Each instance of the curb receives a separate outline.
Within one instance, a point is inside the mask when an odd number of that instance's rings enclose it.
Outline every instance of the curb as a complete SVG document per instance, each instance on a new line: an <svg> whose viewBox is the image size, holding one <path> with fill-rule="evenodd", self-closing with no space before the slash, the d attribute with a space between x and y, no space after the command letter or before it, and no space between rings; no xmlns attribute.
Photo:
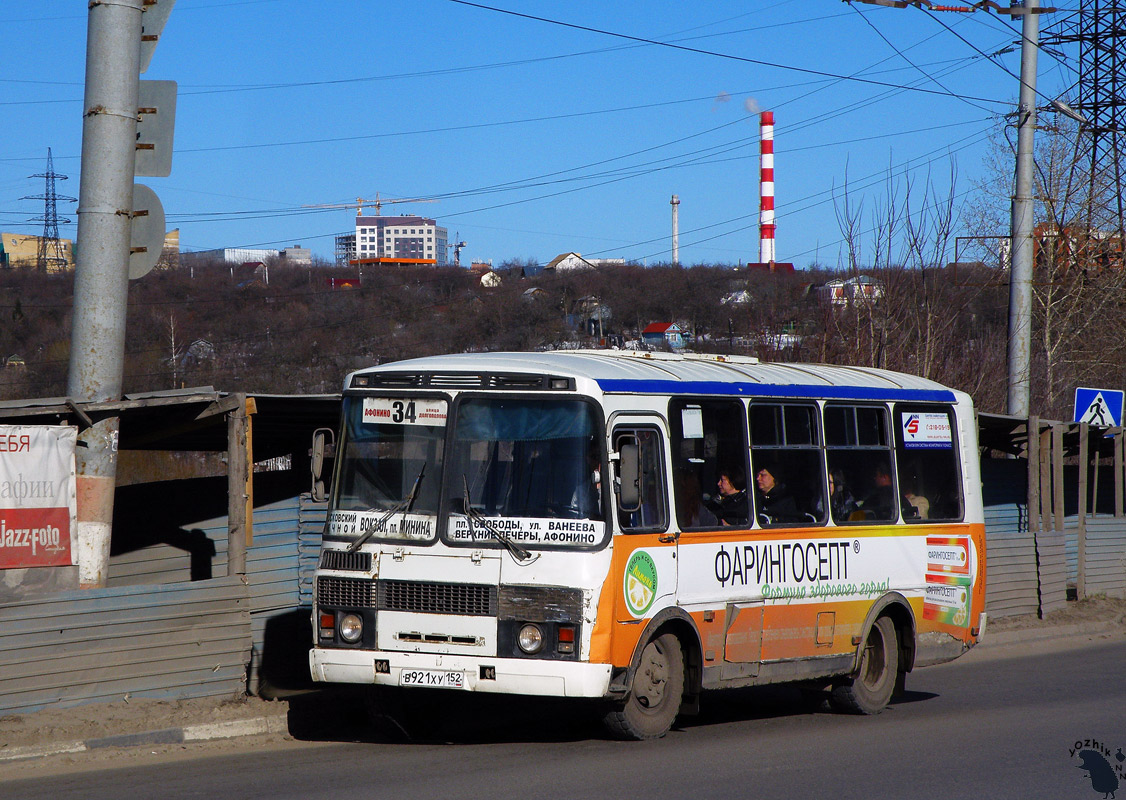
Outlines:
<svg viewBox="0 0 1126 800"><path fill-rule="evenodd" d="M152 731L95 738L80 741L55 743L47 745L17 747L0 751L0 762L45 757L55 755L80 753L103 748L144 746L162 744L176 744L263 734L288 734L288 723L284 715L210 723Z"/></svg>

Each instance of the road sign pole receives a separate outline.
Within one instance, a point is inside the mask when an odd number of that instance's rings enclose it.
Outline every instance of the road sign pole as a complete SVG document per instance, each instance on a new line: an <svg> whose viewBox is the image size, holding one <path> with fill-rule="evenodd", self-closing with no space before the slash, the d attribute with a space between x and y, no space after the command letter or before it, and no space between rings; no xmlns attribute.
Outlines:
<svg viewBox="0 0 1126 800"><path fill-rule="evenodd" d="M119 399L122 387L137 115L138 78L140 63L143 0L117 0L113 3L91 3L89 7L80 191L72 332L67 393L76 402L94 402ZM103 587L107 579L119 428L118 417L103 419L80 432L77 453L78 516L77 531L79 584L84 587Z"/></svg>

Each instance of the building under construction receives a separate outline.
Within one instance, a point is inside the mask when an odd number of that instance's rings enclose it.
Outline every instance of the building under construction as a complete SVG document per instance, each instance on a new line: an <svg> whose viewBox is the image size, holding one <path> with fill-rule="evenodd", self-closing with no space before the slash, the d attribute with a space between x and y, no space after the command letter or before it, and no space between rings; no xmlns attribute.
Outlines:
<svg viewBox="0 0 1126 800"><path fill-rule="evenodd" d="M447 266L448 230L436 224L435 219L412 216L356 216L354 234L338 236L336 240L337 263L341 265L414 265Z"/></svg>

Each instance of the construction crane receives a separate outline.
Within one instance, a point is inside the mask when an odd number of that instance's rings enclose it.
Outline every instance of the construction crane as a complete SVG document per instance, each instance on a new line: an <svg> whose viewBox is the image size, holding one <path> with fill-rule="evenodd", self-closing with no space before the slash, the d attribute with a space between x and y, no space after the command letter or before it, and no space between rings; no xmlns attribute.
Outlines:
<svg viewBox="0 0 1126 800"><path fill-rule="evenodd" d="M460 253L463 248L466 247L466 242L460 240L460 234L455 232L455 242L447 247L453 247L454 253L455 267L460 267Z"/></svg>
<svg viewBox="0 0 1126 800"><path fill-rule="evenodd" d="M438 199L411 198L382 200L377 192L375 200L371 201L360 197L353 203L304 205L303 208L347 208L356 207L357 217L363 216L364 205L375 205L375 216L379 216L383 204L416 203L431 203L438 202Z"/></svg>

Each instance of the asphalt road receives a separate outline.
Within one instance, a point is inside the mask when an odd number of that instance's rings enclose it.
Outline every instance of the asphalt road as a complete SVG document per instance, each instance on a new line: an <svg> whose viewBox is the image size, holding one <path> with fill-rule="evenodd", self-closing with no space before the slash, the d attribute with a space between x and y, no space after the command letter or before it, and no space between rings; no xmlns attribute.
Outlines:
<svg viewBox="0 0 1126 800"><path fill-rule="evenodd" d="M128 798L254 798L316 800L362 798L622 798L866 798L951 797L1100 798L1071 750L1077 741L1096 739L1113 753L1126 743L1126 638L1097 641L1024 643L995 649L980 648L954 663L920 670L908 677L908 696L876 717L841 716L810 707L795 690L773 688L705 695L705 711L661 740L643 743L608 742L582 709L559 703L470 704L430 730L431 741L398 742L361 724L357 709L337 706L322 724L296 732L304 741L229 742L226 747L129 760L126 766L52 774L48 766L32 779L0 780L1 797L101 800Z"/></svg>

